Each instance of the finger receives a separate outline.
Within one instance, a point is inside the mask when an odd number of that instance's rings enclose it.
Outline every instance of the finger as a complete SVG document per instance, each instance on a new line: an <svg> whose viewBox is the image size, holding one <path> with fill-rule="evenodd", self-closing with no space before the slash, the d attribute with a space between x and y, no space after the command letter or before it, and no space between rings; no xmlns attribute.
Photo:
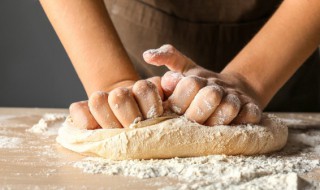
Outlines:
<svg viewBox="0 0 320 190"><path fill-rule="evenodd" d="M220 104L216 109L213 114L209 117L205 124L209 126L218 125L225 125L230 124L231 121L237 116L241 106L241 102L239 98L235 95L233 94L229 94L223 98Z"/></svg>
<svg viewBox="0 0 320 190"><path fill-rule="evenodd" d="M82 101L80 102L76 102L71 104L69 108L70 115L73 120L74 124L81 129L86 129L90 130L97 129L101 128L94 118L90 112L87 101Z"/></svg>
<svg viewBox="0 0 320 190"><path fill-rule="evenodd" d="M108 102L111 109L116 117L123 127L127 128L133 123L141 120L142 119L142 115L136 102L130 90L126 88L116 88L109 93Z"/></svg>
<svg viewBox="0 0 320 190"><path fill-rule="evenodd" d="M237 124L257 124L259 123L261 119L262 113L261 109L255 104L253 103L248 103L244 105L238 115L232 122L232 123Z"/></svg>
<svg viewBox="0 0 320 190"><path fill-rule="evenodd" d="M184 76L180 73L172 71L167 71L161 79L161 86L163 90L165 96L167 97L171 96L173 92L176 87L176 86L183 77Z"/></svg>
<svg viewBox="0 0 320 190"><path fill-rule="evenodd" d="M164 45L157 49L152 49L148 50L143 53L143 57L146 62L153 65L160 66L165 65L169 70L178 72L183 73L197 66L196 65L192 60L191 60L185 56L176 49L171 45Z"/></svg>
<svg viewBox="0 0 320 190"><path fill-rule="evenodd" d="M161 98L162 101L164 98L164 94L163 90L161 86L161 78L157 76L156 77L152 77L147 79L149 81L153 83L157 88L159 94Z"/></svg>
<svg viewBox="0 0 320 190"><path fill-rule="evenodd" d="M156 86L151 82L147 80L140 80L135 83L132 89L132 91L137 102L139 106L141 112L144 118L153 118L161 116L163 113L162 101Z"/></svg>
<svg viewBox="0 0 320 190"><path fill-rule="evenodd" d="M191 103L185 114L186 118L187 118L192 121L194 121L198 123L203 124L213 113L220 103L223 96L223 90L220 86L216 85L210 85L212 86L207 86L201 89L195 97Z"/></svg>
<svg viewBox="0 0 320 190"><path fill-rule="evenodd" d="M108 103L108 93L106 92L95 92L90 96L88 104L89 106L90 111L96 120L102 128L122 128L122 126L120 122L118 121L116 117L113 113Z"/></svg>
<svg viewBox="0 0 320 190"><path fill-rule="evenodd" d="M202 78L194 76L190 76L182 79L180 81L177 85L172 95L169 97L170 107L172 111L180 115L181 115L185 112L196 95L200 89L206 85L206 80Z"/></svg>

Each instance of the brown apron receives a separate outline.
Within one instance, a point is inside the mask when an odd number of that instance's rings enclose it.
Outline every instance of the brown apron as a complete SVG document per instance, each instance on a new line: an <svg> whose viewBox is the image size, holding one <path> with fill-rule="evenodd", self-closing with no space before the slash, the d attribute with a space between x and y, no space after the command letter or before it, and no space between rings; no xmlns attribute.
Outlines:
<svg viewBox="0 0 320 190"><path fill-rule="evenodd" d="M119 35L129 55L137 70L143 78L157 75L161 76L167 69L148 65L142 60L142 53L146 50L152 48L156 48L168 43L173 45L198 64L206 68L219 73L226 65L246 44L258 31L272 14L281 2L280 0L195 0L105 0L108 11ZM309 59L277 94L269 105L266 110L271 111L320 111L319 100L320 78L316 73L320 71L319 56L318 50Z"/></svg>

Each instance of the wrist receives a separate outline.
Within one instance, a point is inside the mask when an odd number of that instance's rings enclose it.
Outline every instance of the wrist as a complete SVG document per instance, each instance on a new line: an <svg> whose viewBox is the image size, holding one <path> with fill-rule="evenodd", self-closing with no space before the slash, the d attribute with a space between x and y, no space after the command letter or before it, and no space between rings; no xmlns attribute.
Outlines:
<svg viewBox="0 0 320 190"><path fill-rule="evenodd" d="M90 89L86 89L88 97L90 97L92 93L99 91L108 92L109 92L116 88L121 87L129 87L133 85L138 79L124 79L126 80L121 80L114 82L106 84L105 83L101 84L94 84L96 85L91 84L90 87L91 87Z"/></svg>
<svg viewBox="0 0 320 190"><path fill-rule="evenodd" d="M237 85L244 91L250 94L252 98L256 101L255 103L262 109L264 109L272 98L272 95L268 95L271 93L267 93L263 85L259 79L246 74L246 73L241 72L226 68L221 73L221 74L230 76L231 77L238 83Z"/></svg>
<svg viewBox="0 0 320 190"><path fill-rule="evenodd" d="M129 87L133 86L133 84L139 79L127 79L119 81L118 81L112 84L106 88L106 91L109 92L116 88L121 87Z"/></svg>

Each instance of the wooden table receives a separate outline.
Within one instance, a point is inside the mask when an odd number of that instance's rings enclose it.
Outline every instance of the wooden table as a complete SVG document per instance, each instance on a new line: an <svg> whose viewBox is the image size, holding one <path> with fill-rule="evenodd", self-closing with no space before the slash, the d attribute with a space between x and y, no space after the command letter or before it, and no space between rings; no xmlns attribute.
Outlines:
<svg viewBox="0 0 320 190"><path fill-rule="evenodd" d="M157 189L149 183L160 181L164 184L170 184L175 182L167 178L139 179L130 177L87 174L72 166L72 162L81 160L83 157L77 154L67 150L55 143L55 136L44 136L26 132L26 130L38 122L44 113L67 113L67 109L49 109L27 108L0 108L0 138L18 138L23 141L18 147L12 148L0 148L0 189L133 189ZM320 128L320 114L305 114L281 113L277 114L282 118L294 118L292 125L299 128L303 127ZM320 172L316 172L315 174L320 176Z"/></svg>

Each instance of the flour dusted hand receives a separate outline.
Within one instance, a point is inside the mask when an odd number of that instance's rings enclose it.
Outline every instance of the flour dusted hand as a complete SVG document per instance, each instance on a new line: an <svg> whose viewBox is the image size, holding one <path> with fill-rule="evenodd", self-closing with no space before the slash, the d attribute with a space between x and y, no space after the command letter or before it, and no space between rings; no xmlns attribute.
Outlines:
<svg viewBox="0 0 320 190"><path fill-rule="evenodd" d="M171 70L162 77L153 77L146 80L132 81L126 85L115 88L109 92L94 92L89 98L88 105L84 102L79 102L75 103L70 106L70 113L77 126L87 126L86 129L109 128L117 128L128 127L132 124L144 120L161 116L166 111L170 110L179 115L183 115L188 119L207 126L234 124L258 124L261 118L261 109L257 100L259 99L256 94L248 84L244 78L235 74L219 74L205 69L197 65L191 60L183 55L171 45L164 45L158 49L146 51L143 55L145 62L156 65L165 65Z"/></svg>
<svg viewBox="0 0 320 190"><path fill-rule="evenodd" d="M185 115L189 120L202 124L210 126L214 125L235 123L234 124L250 123L254 124L259 123L261 116L261 109L259 106L257 95L248 84L244 78L235 74L220 74L205 69L197 65L191 60L185 56L171 45L164 45L158 49L148 50L143 54L145 61L151 64L159 66L164 65L171 70L164 75L161 80L161 86L165 94L168 98L168 105L174 113L181 115Z"/></svg>
<svg viewBox="0 0 320 190"><path fill-rule="evenodd" d="M162 101L163 94L160 88L160 77L154 77L147 80L140 80L136 82L132 82L132 85L125 87L118 87L109 92L103 92L101 91L95 92L90 96L88 101L84 101L73 103L69 108L71 116L76 124L77 127L84 129L113 128L127 128L133 123L143 120L157 117L162 115L163 112Z"/></svg>

